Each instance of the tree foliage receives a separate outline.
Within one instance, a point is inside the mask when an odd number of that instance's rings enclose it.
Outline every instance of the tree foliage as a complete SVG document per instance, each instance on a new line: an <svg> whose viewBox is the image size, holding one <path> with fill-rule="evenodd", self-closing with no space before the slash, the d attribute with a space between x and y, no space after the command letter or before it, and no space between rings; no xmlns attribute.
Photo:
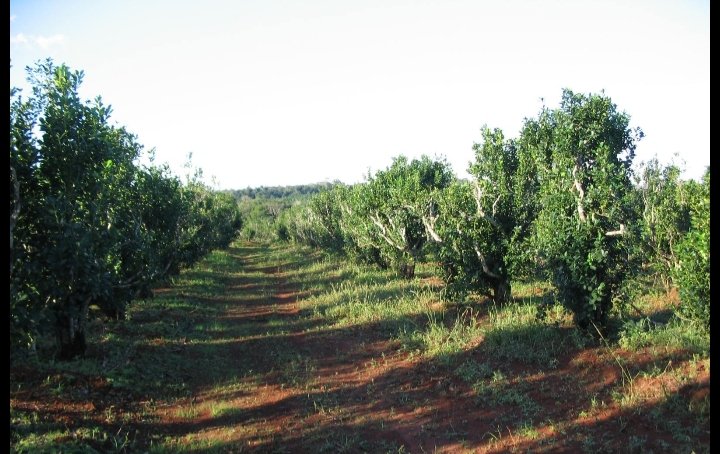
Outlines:
<svg viewBox="0 0 720 454"><path fill-rule="evenodd" d="M57 341L59 358L70 358L85 353L85 333L90 305L96 305L109 314L122 317L126 303L139 296L145 296L154 282L195 262L212 248L227 246L239 229L241 222L233 197L215 195L198 183L182 186L163 169L140 167L136 162L143 150L135 137L123 128L109 124L111 109L98 98L83 102L77 93L84 74L48 60L28 70L33 95L24 100L18 90L11 90L10 114L10 265L11 345L31 344L38 335L54 331Z"/></svg>
<svg viewBox="0 0 720 454"><path fill-rule="evenodd" d="M690 192L689 201L691 212L691 228L678 244L676 252L679 262L673 273L675 281L679 287L681 303L677 311L681 318L687 319L700 324L709 330L710 324L710 173L708 168L700 184L693 181L687 183Z"/></svg>
<svg viewBox="0 0 720 454"><path fill-rule="evenodd" d="M281 239L308 245L336 253L343 253L346 246L346 236L341 226L342 218L341 207L347 195L349 188L343 185L336 185L331 188L322 191L308 200L294 205L282 215L280 224L278 228Z"/></svg>
<svg viewBox="0 0 720 454"><path fill-rule="evenodd" d="M594 94L588 95L576 94L569 90L564 90L560 108L553 110L544 109L537 120L527 120L521 134L530 136L526 144L536 157L539 186L538 198L541 206L535 225L535 243L540 257L558 292L558 299L574 313L577 324L587 326L591 321L603 325L625 278L637 266L630 262L629 249L639 228L633 218L631 167L637 141L642 137L642 131L629 129L629 117L618 110L608 97Z"/></svg>
<svg viewBox="0 0 720 454"><path fill-rule="evenodd" d="M491 289L493 298L500 303L510 299L511 279L514 271L521 272L521 244L527 240L530 224L534 220L532 159L520 153L514 141L505 141L502 131L485 127L482 131L482 142L474 144L475 161L471 163L469 170L473 181L459 181L447 190L441 199L437 238L446 282L451 294L461 295L471 290L486 293Z"/></svg>
<svg viewBox="0 0 720 454"><path fill-rule="evenodd" d="M414 276L415 263L421 258L429 238L429 232L426 227L431 226L436 217L437 200L441 191L450 185L454 177L448 164L442 160L433 160L426 156L410 161L403 155L394 159L392 164L387 169L379 171L369 177L367 183L360 188L354 201L353 214L356 224L363 226L358 229L358 235L363 241L376 247L384 260L394 266L403 277L410 278Z"/></svg>
<svg viewBox="0 0 720 454"><path fill-rule="evenodd" d="M469 165L470 180L458 180L443 160L395 158L388 168L369 175L366 182L350 186L337 186L289 209L282 218L283 237L384 267L394 266L403 277L412 277L417 261L440 260L447 293L455 298L479 291L500 302L510 300L511 282L528 277L551 280L557 300L573 313L577 324L583 328L595 323L602 329L616 303L628 297L633 277L647 268L661 276L667 285L679 285L682 303L677 313L680 317L706 323L709 318L709 175L702 185L679 180L680 169L673 165L663 168L653 159L636 178L632 169L636 144L644 136L640 128L630 129L629 118L604 94L579 94L564 89L558 109L542 108L537 118L526 119L518 137L508 140L499 129L482 128L482 141L473 145L474 159Z"/></svg>
<svg viewBox="0 0 720 454"><path fill-rule="evenodd" d="M668 292L672 286L672 277L679 265L677 246L690 227L689 185L680 180L681 168L675 165L662 166L655 157L642 167L639 178L637 193L640 199L635 205L641 210L639 217L641 228L641 239L638 250L641 255L644 267L660 279Z"/></svg>

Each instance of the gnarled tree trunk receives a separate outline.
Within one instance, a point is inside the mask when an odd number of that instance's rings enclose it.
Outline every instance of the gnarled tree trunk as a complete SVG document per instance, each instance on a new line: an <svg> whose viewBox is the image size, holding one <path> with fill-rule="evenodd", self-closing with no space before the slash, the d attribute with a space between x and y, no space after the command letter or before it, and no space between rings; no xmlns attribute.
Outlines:
<svg viewBox="0 0 720 454"><path fill-rule="evenodd" d="M81 304L79 313L75 314L67 313L70 311L63 311L56 314L56 332L58 347L58 359L63 360L71 360L77 357L84 357L87 347L85 332L87 324L89 301L87 300Z"/></svg>
<svg viewBox="0 0 720 454"><path fill-rule="evenodd" d="M510 300L511 296L511 286L509 280L506 278L500 278L495 280L493 287L493 298L496 303L504 303Z"/></svg>

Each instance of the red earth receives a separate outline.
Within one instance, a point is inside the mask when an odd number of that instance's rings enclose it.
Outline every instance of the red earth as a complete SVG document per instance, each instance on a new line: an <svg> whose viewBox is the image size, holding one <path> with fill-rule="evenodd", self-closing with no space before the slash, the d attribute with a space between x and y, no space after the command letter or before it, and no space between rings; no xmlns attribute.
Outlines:
<svg viewBox="0 0 720 454"><path fill-rule="evenodd" d="M440 453L563 452L672 452L709 451L710 364L683 351L629 351L601 346L567 351L553 367L490 359L481 340L446 364L406 350L379 324L366 323L339 329L320 329L308 312L314 292L290 282L291 264L262 265L249 246L233 250L246 270L262 272L266 294L258 299L259 286L245 279L228 279L223 282L224 311L218 319L228 327L257 327L257 334L227 342L227 348L218 348L215 360L219 365L242 361L249 366L225 387L191 364L208 358L187 341L170 342L159 336L128 354L124 364L103 364L105 374L40 370L20 363L10 370L10 412L40 415L34 428L46 423L65 428L69 435L54 442L62 444L82 435L78 428L96 426L108 433L126 434L121 451L136 452L164 442L168 451L189 449L194 452L381 452ZM170 399L117 389L105 375L157 350L179 355L189 367L183 369L183 381L188 384L188 396ZM499 373L495 382L486 376L484 393L459 377L458 365L473 362ZM481 302L473 315L483 324L488 315ZM87 445L102 451L108 449L108 441L87 441ZM156 295L179 294L179 289L158 289ZM264 336L280 323L287 329ZM169 320L183 321L179 314L167 313ZM706 410L705 420L696 416Z"/></svg>

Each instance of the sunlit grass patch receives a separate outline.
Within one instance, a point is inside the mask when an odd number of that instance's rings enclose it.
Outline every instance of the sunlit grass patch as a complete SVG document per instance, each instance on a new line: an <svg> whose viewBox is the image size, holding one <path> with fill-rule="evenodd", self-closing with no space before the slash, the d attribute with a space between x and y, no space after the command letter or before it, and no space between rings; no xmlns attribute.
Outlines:
<svg viewBox="0 0 720 454"><path fill-rule="evenodd" d="M517 435L521 437L530 439L534 440L540 437L540 433L535 426L528 422L522 422L516 430Z"/></svg>
<svg viewBox="0 0 720 454"><path fill-rule="evenodd" d="M347 326L387 320L391 320L422 313L426 310L429 301L433 300L431 295L412 292L400 282L396 283L390 283L380 286L362 285L343 288L342 284L332 292L319 299L319 304L316 314L333 322L338 326ZM329 303L322 307L323 302Z"/></svg>
<svg viewBox="0 0 720 454"><path fill-rule="evenodd" d="M195 295L199 296L204 295L213 295L218 293L223 287L223 283L217 279L212 277L212 272L210 271L204 272L194 271L184 276L182 280L176 282L175 286L182 291L186 292L191 295Z"/></svg>
<svg viewBox="0 0 720 454"><path fill-rule="evenodd" d="M180 438L167 437L163 440L157 443L153 443L149 450L149 454L195 453L200 452L208 454L218 454L227 452L228 448L228 442L220 438L214 438L200 437L194 434L190 434Z"/></svg>
<svg viewBox="0 0 720 454"><path fill-rule="evenodd" d="M630 350L636 350L647 347L684 350L694 353L706 355L710 350L710 332L702 328L688 323L684 323L678 319L672 319L667 324L658 325L646 318L635 321L627 321L620 332L619 345Z"/></svg>
<svg viewBox="0 0 720 454"><path fill-rule="evenodd" d="M11 418L11 442L15 437L16 441L10 452L21 453L88 453L107 452L127 452L135 447L137 434L121 429L112 433L101 427L95 426L71 428L59 428L55 425L45 425L24 427Z"/></svg>
<svg viewBox="0 0 720 454"><path fill-rule="evenodd" d="M184 419L191 420L196 418L201 414L200 408L194 405L187 407L181 407L175 410L175 416L179 418Z"/></svg>
<svg viewBox="0 0 720 454"><path fill-rule="evenodd" d="M196 269L209 272L220 272L235 271L237 267L237 260L226 251L214 250L207 255Z"/></svg>
<svg viewBox="0 0 720 454"><path fill-rule="evenodd" d="M60 446L66 449L70 448L74 448L72 452L87 453L93 453L97 451L86 445L81 445L87 440L72 441L72 435L68 429L59 429L45 432L37 432L27 434L20 439L14 447L14 452L21 453L50 452L57 452Z"/></svg>
<svg viewBox="0 0 720 454"><path fill-rule="evenodd" d="M428 322L423 326L402 332L398 339L407 350L414 350L428 357L437 359L442 364L452 364L460 354L469 347L477 345L481 338L483 332L472 317L467 317L461 314L455 317L454 321L447 323L442 319L447 313L436 313L428 310L427 314Z"/></svg>
<svg viewBox="0 0 720 454"><path fill-rule="evenodd" d="M216 418L222 418L233 417L238 415L242 413L242 410L232 403L234 402L224 401L214 401L209 404L209 412L211 417Z"/></svg>

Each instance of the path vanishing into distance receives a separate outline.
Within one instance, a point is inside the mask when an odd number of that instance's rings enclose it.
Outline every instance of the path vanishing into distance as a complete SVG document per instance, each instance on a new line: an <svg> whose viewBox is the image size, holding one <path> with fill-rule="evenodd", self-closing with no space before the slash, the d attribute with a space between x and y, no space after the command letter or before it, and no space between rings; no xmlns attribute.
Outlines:
<svg viewBox="0 0 720 454"><path fill-rule="evenodd" d="M274 246L247 246L231 249L229 267L240 272L212 278L219 287L216 297L199 296L200 304L220 304L222 313L214 320L214 342L218 347L213 359L215 373L227 380L213 383L204 367L190 370L193 396L157 411L168 434L190 437L193 445L216 448L238 446L262 451L393 452L404 449L409 452L418 451L423 441L447 438L446 445L461 434L452 424L468 425L448 395L459 391L432 368L402 350L399 342L387 339L397 320L379 320L347 326L333 326L332 317L320 316L312 302L314 294L340 287L340 273L336 264L320 260L319 255L289 256ZM377 294L368 297L392 298L396 290L386 288L390 281L386 278L376 282ZM183 346L185 354L194 359L199 353Z"/></svg>
<svg viewBox="0 0 720 454"><path fill-rule="evenodd" d="M602 346L580 341L562 321L539 325L534 312L523 315L544 289L530 289L510 307L498 310L486 302L452 307L438 298L439 281L428 268L419 267L415 280L398 279L393 274L323 257L319 252L286 245L239 242L226 251L215 251L196 268L184 272L171 286L155 289L155 298L131 304L128 322L99 324L83 369L36 379L29 370L12 372L11 380L30 384L11 392L11 409L44 416L75 434L94 428L109 436L87 443L104 452L110 436L120 452L222 452L335 453L526 452L663 452L709 445L709 419L698 429L691 414L663 426L671 404L656 398L630 399L661 386L688 402L700 401L709 394L709 361L688 361L677 353L617 353L639 368L657 365L678 371L645 379L637 375L629 391L615 356ZM514 320L533 320L525 324L499 328L501 310L513 311Z"/></svg>

